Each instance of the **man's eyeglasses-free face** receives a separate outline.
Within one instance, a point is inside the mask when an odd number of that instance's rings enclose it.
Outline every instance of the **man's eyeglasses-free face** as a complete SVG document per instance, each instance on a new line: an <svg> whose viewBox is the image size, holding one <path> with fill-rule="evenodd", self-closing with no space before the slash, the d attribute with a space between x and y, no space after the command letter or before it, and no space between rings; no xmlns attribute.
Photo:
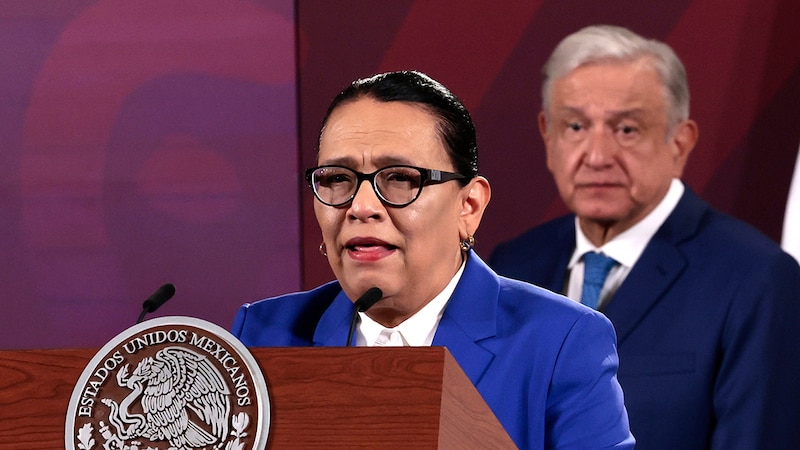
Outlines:
<svg viewBox="0 0 800 450"><path fill-rule="evenodd" d="M385 167L368 174L361 173L344 166L332 165L327 165L307 169L304 176L312 188L315 196L321 203L334 207L344 206L352 201L364 180L368 180L379 199L384 203L393 207L405 207L418 199L424 185L437 184L458 179L468 178L461 174L406 165L396 165Z"/></svg>

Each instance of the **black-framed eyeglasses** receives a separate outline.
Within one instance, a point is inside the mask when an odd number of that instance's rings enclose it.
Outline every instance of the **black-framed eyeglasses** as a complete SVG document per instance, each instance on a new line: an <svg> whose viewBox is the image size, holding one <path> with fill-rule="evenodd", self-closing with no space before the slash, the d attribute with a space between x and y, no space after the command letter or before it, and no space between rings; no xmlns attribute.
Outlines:
<svg viewBox="0 0 800 450"><path fill-rule="evenodd" d="M336 165L327 165L307 169L304 176L312 188L315 196L320 202L328 206L337 207L345 205L352 201L364 180L368 180L379 199L386 204L395 207L405 207L418 199L424 185L444 183L448 181L469 178L461 174L406 165L392 165L367 174L361 173L347 167Z"/></svg>

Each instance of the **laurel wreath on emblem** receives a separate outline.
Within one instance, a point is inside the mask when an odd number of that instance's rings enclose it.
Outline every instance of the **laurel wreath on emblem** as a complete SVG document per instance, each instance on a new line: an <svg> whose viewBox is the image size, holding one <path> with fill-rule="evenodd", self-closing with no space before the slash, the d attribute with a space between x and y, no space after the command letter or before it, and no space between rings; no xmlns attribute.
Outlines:
<svg viewBox="0 0 800 450"><path fill-rule="evenodd" d="M101 402L110 408L109 424L100 422L100 435L106 440L102 447L109 450L139 450L139 443L135 440L142 438L152 441L168 441L170 450L210 447L217 449L242 450L244 444L240 439L245 438L250 421L250 416L242 411L230 418L230 392L221 374L204 356L186 348L176 347L167 347L158 351L154 356L143 358L129 376L129 365L121 367L116 376L118 385L132 391L118 403L105 397ZM92 450L96 443L92 437L94 429L88 422L80 428L76 436L80 450ZM130 407L138 401L143 414L130 413ZM229 427L233 440L224 442L229 435ZM157 450L157 448L149 447L142 450Z"/></svg>

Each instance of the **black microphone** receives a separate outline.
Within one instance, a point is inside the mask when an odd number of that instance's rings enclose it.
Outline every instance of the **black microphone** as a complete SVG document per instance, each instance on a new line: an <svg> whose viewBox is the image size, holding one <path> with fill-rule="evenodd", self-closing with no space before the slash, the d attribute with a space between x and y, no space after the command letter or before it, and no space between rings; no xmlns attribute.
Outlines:
<svg viewBox="0 0 800 450"><path fill-rule="evenodd" d="M377 302L382 299L383 295L382 291L377 287L372 287L365 292L354 304L354 309L351 318L346 347L352 346L352 339L359 312L365 312Z"/></svg>
<svg viewBox="0 0 800 450"><path fill-rule="evenodd" d="M137 324L141 322L147 313L151 313L155 311L175 294L175 285L168 283L163 285L148 298L143 304L143 309L137 320Z"/></svg>

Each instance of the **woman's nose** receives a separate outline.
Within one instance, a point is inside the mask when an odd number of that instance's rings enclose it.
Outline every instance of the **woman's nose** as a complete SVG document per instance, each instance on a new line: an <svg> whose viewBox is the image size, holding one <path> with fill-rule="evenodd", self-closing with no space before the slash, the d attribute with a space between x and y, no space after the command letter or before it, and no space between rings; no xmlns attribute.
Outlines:
<svg viewBox="0 0 800 450"><path fill-rule="evenodd" d="M364 220L381 214L386 209L378 196L369 180L362 180L349 207L348 214L360 220Z"/></svg>

